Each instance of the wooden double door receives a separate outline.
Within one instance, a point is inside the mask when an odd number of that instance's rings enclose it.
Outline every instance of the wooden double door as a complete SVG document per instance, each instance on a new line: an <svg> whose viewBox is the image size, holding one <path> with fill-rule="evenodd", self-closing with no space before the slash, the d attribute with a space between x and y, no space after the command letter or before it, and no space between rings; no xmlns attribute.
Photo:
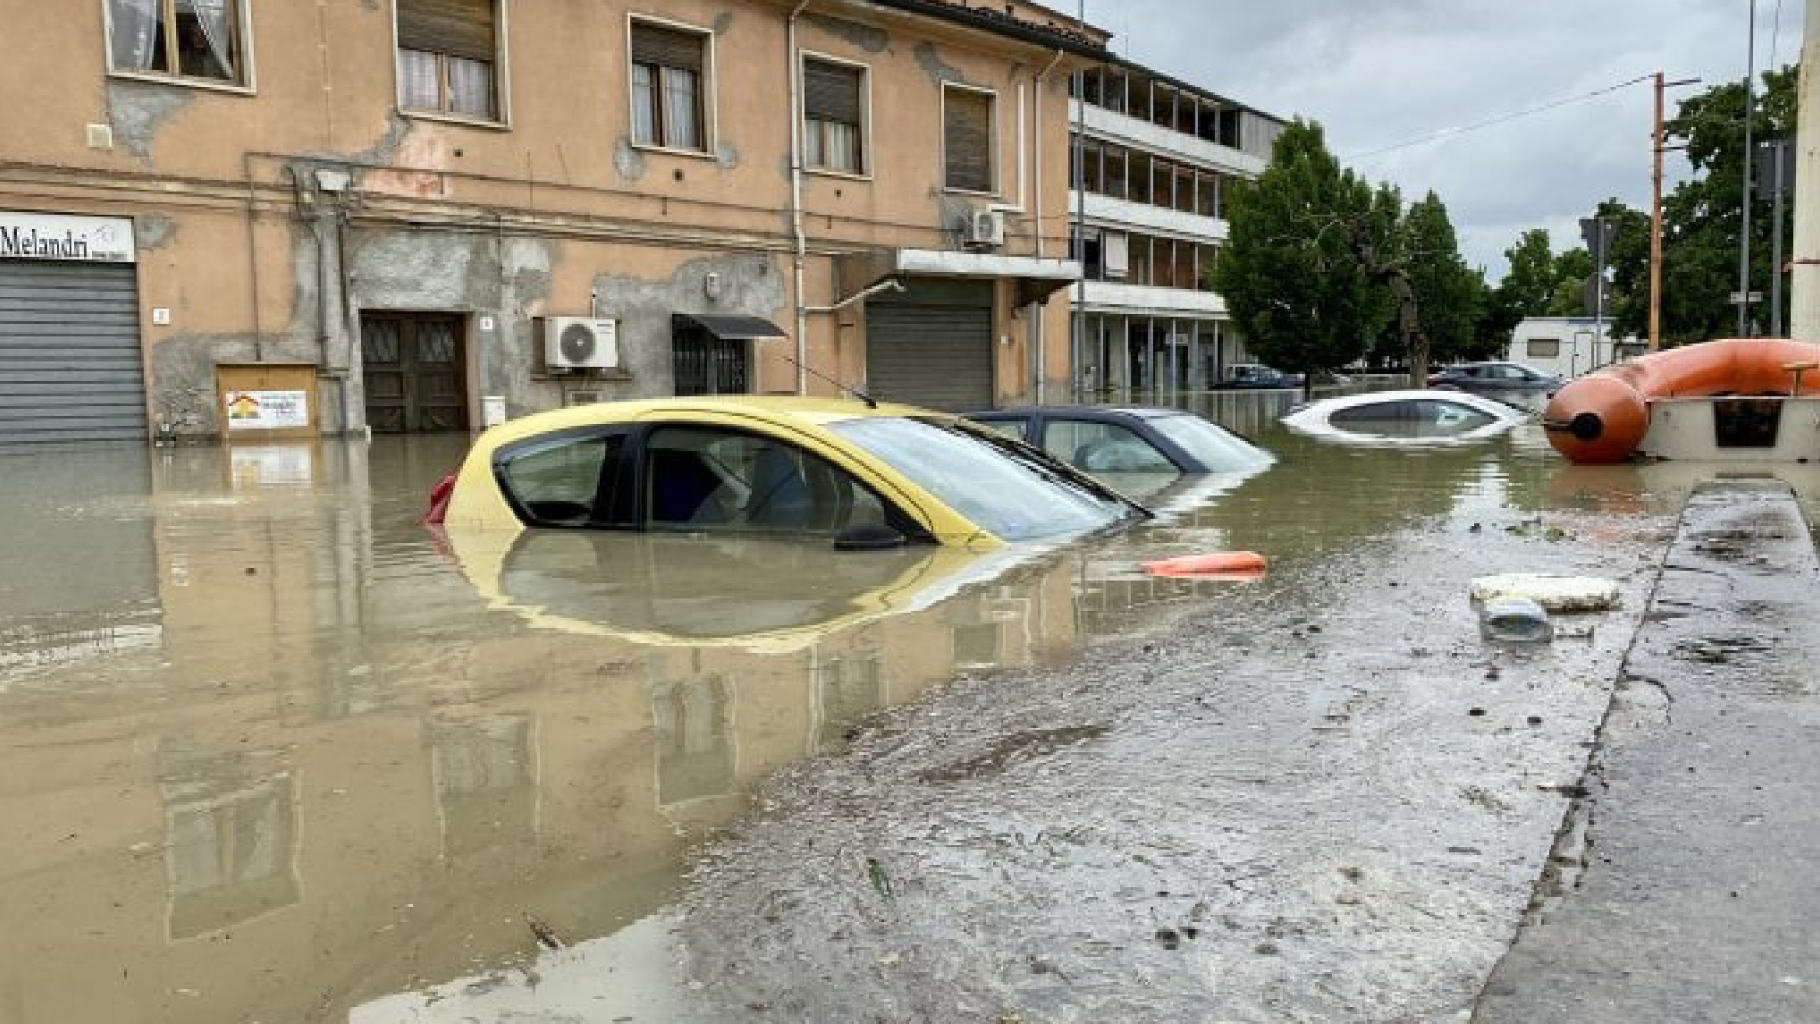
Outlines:
<svg viewBox="0 0 1820 1024"><path fill-rule="evenodd" d="M365 313L360 320L367 423L375 433L462 431L468 428L468 405L465 385L464 330L461 316L441 314Z"/></svg>

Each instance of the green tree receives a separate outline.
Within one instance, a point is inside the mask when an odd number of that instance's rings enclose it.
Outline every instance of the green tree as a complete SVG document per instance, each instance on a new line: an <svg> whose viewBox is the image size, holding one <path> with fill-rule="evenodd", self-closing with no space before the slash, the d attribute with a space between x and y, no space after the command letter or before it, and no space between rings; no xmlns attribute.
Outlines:
<svg viewBox="0 0 1820 1024"><path fill-rule="evenodd" d="M1284 130L1275 143L1270 164L1258 179L1232 193L1228 204L1229 238L1213 273L1213 286L1223 297L1250 350L1262 360L1283 369L1303 372L1311 387L1316 371L1340 368L1358 359L1389 313L1384 294L1357 259L1354 228L1374 219L1374 197L1370 187L1342 167L1327 149L1320 125L1298 119Z"/></svg>
<svg viewBox="0 0 1820 1024"><path fill-rule="evenodd" d="M1683 101L1665 128L1670 145L1682 145L1695 173L1664 197L1663 337L1670 345L1737 334L1736 308L1728 300L1736 288L1742 220L1744 83L1730 81ZM1614 331L1646 335L1648 310L1648 216L1613 202L1601 205L1639 227L1634 232L1621 227L1610 261L1614 269ZM1765 73L1753 99L1755 140L1794 138L1797 69L1791 66ZM1769 294L1771 280L1772 230L1769 197L1755 196L1752 213L1752 288ZM1770 318L1767 306L1755 306L1757 320L1766 329ZM1784 255L1790 255L1789 224L1784 225Z"/></svg>
<svg viewBox="0 0 1820 1024"><path fill-rule="evenodd" d="M1478 306L1480 314L1474 324L1474 335L1470 349L1461 355L1465 359L1485 359L1500 358L1507 350L1514 331L1526 314L1501 281L1498 287L1490 286L1485 279L1484 271L1481 267L1477 273L1477 287L1480 294Z"/></svg>
<svg viewBox="0 0 1820 1024"><path fill-rule="evenodd" d="M1501 294L1500 301L1507 307L1518 312L1520 317L1545 315L1557 283L1555 258L1548 230L1535 228L1523 232L1516 243L1504 252L1510 267L1498 287Z"/></svg>
<svg viewBox="0 0 1820 1024"><path fill-rule="evenodd" d="M1458 250L1457 236L1442 200L1432 191L1410 207L1402 222L1402 232L1411 287L1429 351L1420 354L1424 379L1429 355L1445 360L1460 358L1472 347L1481 305L1482 279L1466 265Z"/></svg>
<svg viewBox="0 0 1820 1024"><path fill-rule="evenodd" d="M1595 271L1594 261L1587 249L1578 247L1561 253L1555 258L1553 269L1553 284L1542 316L1569 317L1587 315L1587 301L1588 285Z"/></svg>

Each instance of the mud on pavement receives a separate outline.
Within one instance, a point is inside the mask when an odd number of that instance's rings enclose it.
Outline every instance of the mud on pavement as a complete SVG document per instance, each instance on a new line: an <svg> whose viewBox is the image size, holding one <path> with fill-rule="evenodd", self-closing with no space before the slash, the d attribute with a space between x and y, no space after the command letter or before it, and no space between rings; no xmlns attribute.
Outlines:
<svg viewBox="0 0 1820 1024"><path fill-rule="evenodd" d="M932 700L884 717L845 756L805 763L777 776L740 833L705 852L685 900L667 918L685 998L667 1012L684 1019L1093 1021L1117 1019L1418 1019L1464 1012L1512 938L1586 762L1589 745L1656 570L1663 531L1612 535L1590 517L1542 535L1510 520L1427 520L1338 560L1277 570L1265 585L1231 590L1150 642L1105 649L1060 670L961 681ZM1529 650L1488 648L1478 637L1466 592L1473 575L1516 568L1617 576L1625 590L1621 610L1567 623L1561 640Z"/></svg>

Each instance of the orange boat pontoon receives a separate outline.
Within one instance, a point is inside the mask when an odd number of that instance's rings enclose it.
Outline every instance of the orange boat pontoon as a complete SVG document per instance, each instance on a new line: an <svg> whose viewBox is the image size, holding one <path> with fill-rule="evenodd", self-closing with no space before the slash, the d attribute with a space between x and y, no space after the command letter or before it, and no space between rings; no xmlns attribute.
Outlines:
<svg viewBox="0 0 1820 1024"><path fill-rule="evenodd" d="M1665 350L1601 369L1567 384L1552 397L1542 419L1552 446L1575 463L1613 463L1623 461L1639 448L1650 428L1652 403L1668 399L1733 397L1744 398L1786 398L1796 394L1820 396L1820 370L1815 370L1820 348L1811 343L1779 339L1725 339Z"/></svg>

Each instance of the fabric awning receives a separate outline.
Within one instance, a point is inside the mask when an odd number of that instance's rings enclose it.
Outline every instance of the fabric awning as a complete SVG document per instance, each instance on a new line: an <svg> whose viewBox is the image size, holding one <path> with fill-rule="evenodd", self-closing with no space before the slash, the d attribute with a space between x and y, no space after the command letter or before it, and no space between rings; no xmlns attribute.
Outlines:
<svg viewBox="0 0 1820 1024"><path fill-rule="evenodd" d="M677 313L672 316L673 328L693 327L720 339L744 341L785 340L789 336L774 324L760 317L738 314L703 314Z"/></svg>

